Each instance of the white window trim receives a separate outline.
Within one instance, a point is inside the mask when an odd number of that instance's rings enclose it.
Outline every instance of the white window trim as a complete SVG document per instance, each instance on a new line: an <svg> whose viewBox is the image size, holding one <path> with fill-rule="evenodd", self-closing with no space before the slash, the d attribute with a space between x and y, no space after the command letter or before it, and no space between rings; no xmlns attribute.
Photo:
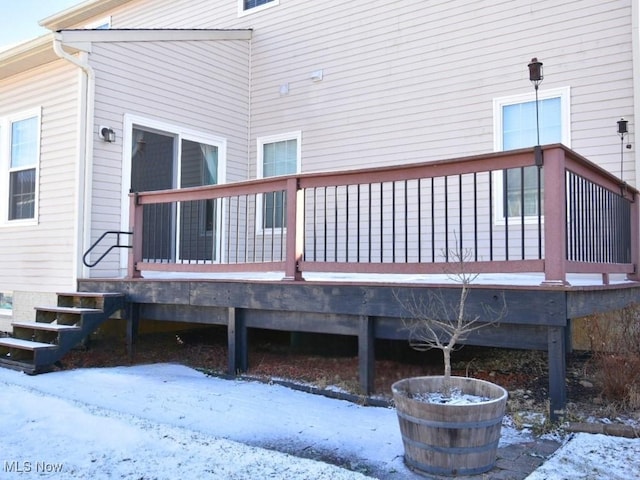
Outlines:
<svg viewBox="0 0 640 480"><path fill-rule="evenodd" d="M297 140L296 149L296 174L301 173L301 159L302 131L296 131L274 135L257 137L257 178L260 179L264 178L263 165L263 145L283 141L293 140ZM282 228L263 228L263 195L258 195L256 199L256 234L261 235L274 232L286 232L286 227Z"/></svg>
<svg viewBox="0 0 640 480"><path fill-rule="evenodd" d="M494 141L494 151L499 152L503 151L503 121L502 114L504 106L535 101L535 91L528 93L497 98L493 99ZM571 149L571 137L570 86L551 89L538 89L538 99L542 100L559 97L561 101L561 116L562 120L561 143ZM494 224L500 226L505 225L505 221L503 197L504 192L503 171L494 171L493 179L494 217ZM522 223L522 216L511 216L507 222L511 225L518 225ZM538 215L524 217L524 224L534 224L538 222ZM540 220L544 222L543 214Z"/></svg>
<svg viewBox="0 0 640 480"><path fill-rule="evenodd" d="M134 127L155 131L164 134L173 135L177 138L176 147L180 155L181 141L185 140L218 146L218 185L226 183L227 151L227 142L225 138L183 127L160 120L129 114L125 114L123 125L122 179L121 202L121 231L129 231L129 194L131 187L131 175L132 161L130 153L132 149L132 131ZM224 218L225 208L220 208L221 214L218 220L220 234L224 240L226 236L221 230L226 223ZM126 272L128 259L128 252L122 251L120 258L120 268ZM216 261L221 261L222 252L226 251L226 245L223 245ZM180 169L178 165L176 184L180 186ZM179 245L175 247L178 251Z"/></svg>
<svg viewBox="0 0 640 480"><path fill-rule="evenodd" d="M238 0L238 17L242 17L248 15L262 11L279 5L279 0L275 0L253 8L247 9L244 8L244 0Z"/></svg>
<svg viewBox="0 0 640 480"><path fill-rule="evenodd" d="M0 181L3 187L0 191L5 192L1 194L0 202L0 209L2 217L0 220L0 227L7 227L30 226L38 225L39 221L39 199L41 151L42 121L42 107L23 111L5 117L0 119L0 128L1 132L0 145ZM9 197L10 185L11 145L12 125L14 122L28 119L33 117L37 117L38 129L36 152L35 181L34 218L24 219L9 220L9 210L10 206Z"/></svg>

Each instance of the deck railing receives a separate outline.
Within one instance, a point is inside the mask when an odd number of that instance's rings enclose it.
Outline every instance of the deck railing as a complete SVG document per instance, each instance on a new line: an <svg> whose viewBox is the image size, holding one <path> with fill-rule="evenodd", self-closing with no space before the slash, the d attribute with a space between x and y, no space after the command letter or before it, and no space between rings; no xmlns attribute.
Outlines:
<svg viewBox="0 0 640 480"><path fill-rule="evenodd" d="M300 280L304 272L430 274L456 271L457 265L452 252L466 253L465 270L481 273L543 272L546 285L565 285L567 273L601 273L606 283L609 274L622 273L635 277L638 252L638 214L637 191L569 149L557 144L543 148L544 164L536 167L533 148L451 160L363 170L304 174L211 186L131 194L131 228L133 240L128 273L131 278L146 270L181 272L234 272L283 271L285 279Z"/></svg>

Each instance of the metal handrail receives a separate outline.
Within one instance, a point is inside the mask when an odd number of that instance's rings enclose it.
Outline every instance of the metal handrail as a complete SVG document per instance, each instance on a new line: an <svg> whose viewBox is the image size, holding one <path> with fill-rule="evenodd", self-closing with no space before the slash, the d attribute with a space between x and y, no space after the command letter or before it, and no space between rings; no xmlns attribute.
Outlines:
<svg viewBox="0 0 640 480"><path fill-rule="evenodd" d="M132 248L132 245L125 245L120 243L121 235L127 235L132 236L134 232L116 231L107 231L102 234L84 254L83 257L83 264L89 268L91 268L95 266L103 260L107 254L111 252L115 248ZM100 243L107 235L111 235L113 234L117 235L116 244L109 247L95 262L91 263L87 262L87 258L90 254Z"/></svg>

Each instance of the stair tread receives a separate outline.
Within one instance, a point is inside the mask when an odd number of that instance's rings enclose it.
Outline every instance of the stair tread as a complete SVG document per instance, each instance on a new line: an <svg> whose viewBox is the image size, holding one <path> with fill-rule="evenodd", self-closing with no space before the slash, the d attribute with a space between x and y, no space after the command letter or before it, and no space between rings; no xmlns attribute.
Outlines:
<svg viewBox="0 0 640 480"><path fill-rule="evenodd" d="M56 295L65 296L91 297L115 297L124 296L124 294L119 292L60 292Z"/></svg>
<svg viewBox="0 0 640 480"><path fill-rule="evenodd" d="M64 325L55 323L39 322L12 322L12 326L16 327L31 328L37 330L61 331L76 330L78 331L82 329L78 326L70 325Z"/></svg>
<svg viewBox="0 0 640 480"><path fill-rule="evenodd" d="M13 338L0 338L0 345L10 347L14 347L31 350L46 348L57 348L57 345L31 341Z"/></svg>
<svg viewBox="0 0 640 480"><path fill-rule="evenodd" d="M86 307L73 307L51 306L39 306L34 308L36 310L63 313L102 313L101 309L90 308Z"/></svg>

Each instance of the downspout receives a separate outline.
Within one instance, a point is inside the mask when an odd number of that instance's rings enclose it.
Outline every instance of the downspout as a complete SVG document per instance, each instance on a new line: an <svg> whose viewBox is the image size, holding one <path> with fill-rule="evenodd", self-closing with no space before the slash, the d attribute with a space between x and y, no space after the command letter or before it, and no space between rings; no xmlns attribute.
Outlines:
<svg viewBox="0 0 640 480"><path fill-rule="evenodd" d="M635 134L640 131L638 128L638 123L640 120L640 7L637 1L631 2L632 28L632 67L633 89L633 123L632 128L634 132L634 140L639 137ZM640 152L635 144L633 154L635 175L633 179L636 189L640 184Z"/></svg>
<svg viewBox="0 0 640 480"><path fill-rule="evenodd" d="M251 138L252 130L252 105L253 97L252 93L253 83L253 71L252 60L253 50L252 46L253 40L253 34L252 34L249 41L248 84L248 109L247 113L248 117L247 128L247 171L246 178L247 180L252 178L251 160L252 158L251 152L252 144ZM255 173L257 178L257 166L253 170ZM257 151L255 157L257 163Z"/></svg>
<svg viewBox="0 0 640 480"><path fill-rule="evenodd" d="M637 139L639 138L637 134L640 130L637 123L640 122L640 6L638 1L631 1L632 51L633 109L633 119L632 130L634 134L633 138L636 142L632 151L634 161L633 163L635 175L633 179L636 189L640 184L640 153L638 149ZM635 265L635 273L627 278L638 280L640 273L640 265ZM632 252L632 258L640 258L640 252ZM638 245L638 238L632 238L632 245ZM637 214L634 222L640 222ZM640 209L632 208L632 213L634 209L637 213ZM636 195L636 203L640 200ZM628 144L632 144L631 137ZM637 232L637 228L635 233L632 229L632 235Z"/></svg>
<svg viewBox="0 0 640 480"><path fill-rule="evenodd" d="M82 52L79 56L75 56L65 51L63 47L63 35L59 32L55 32L53 39L53 50L58 57L69 62L82 70L85 75L82 83L83 91L80 95L78 150L78 158L76 172L76 220L74 226L74 268L73 289L77 288L77 278L89 277L89 270L81 261L83 253L88 247L91 237L91 202L92 188L91 184L92 174L93 141L95 80L95 72L88 62L88 56L86 52Z"/></svg>

